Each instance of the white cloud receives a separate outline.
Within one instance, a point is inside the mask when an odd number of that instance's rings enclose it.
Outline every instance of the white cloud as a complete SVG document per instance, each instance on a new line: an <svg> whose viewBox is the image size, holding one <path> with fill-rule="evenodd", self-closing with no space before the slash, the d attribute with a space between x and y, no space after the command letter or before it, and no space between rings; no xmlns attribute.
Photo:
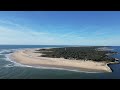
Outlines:
<svg viewBox="0 0 120 90"><path fill-rule="evenodd" d="M4 26L0 26L0 44L34 44L32 43L37 44L43 44L48 42L46 41L53 41L53 38L48 36L50 36L50 34L46 32L43 32L32 30L26 27L22 27L22 26L23 25L12 23L14 22L8 21L4 21L0 20L0 23L9 24L17 27L18 28L13 28L9 27L2 25ZM22 28L22 31L21 29Z"/></svg>
<svg viewBox="0 0 120 90"><path fill-rule="evenodd" d="M7 26L1 25L0 26L0 44L42 44L40 45L45 44L49 45L52 44L57 45L61 44L72 45L109 45L118 44L119 46L119 43L117 39L118 38L120 37L110 37L102 38L103 35L109 34L109 32L104 32L95 30L97 31L93 32L88 32L89 28L91 31L91 27L82 28L79 30L75 32L74 31L70 32L65 32L64 34L60 33L56 33L50 32L48 29L48 32L43 31L43 30L41 31L33 30L30 28L29 28L17 23L17 24L11 21L7 21L6 19L6 21L0 20L0 23L4 24L8 24L14 26L16 26L16 28L13 28L6 25Z"/></svg>

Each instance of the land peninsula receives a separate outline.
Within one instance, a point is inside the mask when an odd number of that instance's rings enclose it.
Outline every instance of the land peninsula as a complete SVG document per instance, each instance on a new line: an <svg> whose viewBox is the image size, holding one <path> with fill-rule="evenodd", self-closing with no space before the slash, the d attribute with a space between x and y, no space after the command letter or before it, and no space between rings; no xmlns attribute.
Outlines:
<svg viewBox="0 0 120 90"><path fill-rule="evenodd" d="M106 47L98 46L92 46L90 47L71 47L53 48L44 48L38 49L40 48L33 49L29 49L19 50L11 54L11 58L17 62L21 63L22 64L36 66L52 67L61 68L69 69L74 70L86 71L95 72L112 72L112 71L108 66L109 63L116 63L116 59L110 56L113 54L117 54L117 52L114 52L105 48Z"/></svg>

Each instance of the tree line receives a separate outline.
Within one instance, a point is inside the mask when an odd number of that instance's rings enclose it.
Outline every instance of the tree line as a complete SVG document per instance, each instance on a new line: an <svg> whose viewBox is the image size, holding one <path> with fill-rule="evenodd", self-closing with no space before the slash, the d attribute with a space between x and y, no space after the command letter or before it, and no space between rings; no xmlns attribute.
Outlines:
<svg viewBox="0 0 120 90"><path fill-rule="evenodd" d="M108 51L100 51L96 49L100 47L101 46L94 46L92 47L71 47L57 48L45 49L41 49L37 50L36 49L37 53L41 53L43 54L42 57L47 57L58 58L62 58L72 60L70 59L74 60L72 59L77 60L86 60L101 61L105 61L107 62L114 61L116 60L109 55L106 55L109 53L113 54L116 52Z"/></svg>

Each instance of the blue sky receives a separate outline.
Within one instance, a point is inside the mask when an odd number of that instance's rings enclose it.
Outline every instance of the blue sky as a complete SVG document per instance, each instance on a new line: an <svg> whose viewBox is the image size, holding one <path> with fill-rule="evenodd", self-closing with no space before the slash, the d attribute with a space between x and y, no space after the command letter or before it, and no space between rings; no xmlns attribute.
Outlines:
<svg viewBox="0 0 120 90"><path fill-rule="evenodd" d="M120 45L120 40L119 42L120 36L120 12L118 11L0 11L0 44L10 44L35 45L112 45L116 46Z"/></svg>

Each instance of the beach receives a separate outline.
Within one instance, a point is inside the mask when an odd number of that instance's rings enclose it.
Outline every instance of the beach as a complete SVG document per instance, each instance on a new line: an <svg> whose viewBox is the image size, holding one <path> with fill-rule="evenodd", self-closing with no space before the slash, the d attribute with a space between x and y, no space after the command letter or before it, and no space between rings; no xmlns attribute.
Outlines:
<svg viewBox="0 0 120 90"><path fill-rule="evenodd" d="M103 62L88 61L80 60L70 60L62 58L53 58L45 57L41 57L42 54L40 53L35 53L37 49L36 48L34 49L27 49L19 50L11 54L10 58L15 61L22 64L26 65L37 66L35 67L40 66L49 67L62 68L74 70L84 71L95 72L112 72L112 71L107 65L107 63Z"/></svg>

